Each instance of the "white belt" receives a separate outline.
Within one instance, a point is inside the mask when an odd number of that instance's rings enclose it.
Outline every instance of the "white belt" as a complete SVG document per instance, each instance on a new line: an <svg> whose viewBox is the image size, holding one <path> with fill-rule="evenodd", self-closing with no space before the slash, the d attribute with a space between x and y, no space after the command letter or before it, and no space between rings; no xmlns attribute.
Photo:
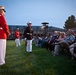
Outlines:
<svg viewBox="0 0 76 75"><path fill-rule="evenodd" d="M4 28L0 27L0 31L1 30Z"/></svg>
<svg viewBox="0 0 76 75"><path fill-rule="evenodd" d="M27 33L29 35L33 35L31 33Z"/></svg>
<svg viewBox="0 0 76 75"><path fill-rule="evenodd" d="M26 33L29 34L31 33Z"/></svg>

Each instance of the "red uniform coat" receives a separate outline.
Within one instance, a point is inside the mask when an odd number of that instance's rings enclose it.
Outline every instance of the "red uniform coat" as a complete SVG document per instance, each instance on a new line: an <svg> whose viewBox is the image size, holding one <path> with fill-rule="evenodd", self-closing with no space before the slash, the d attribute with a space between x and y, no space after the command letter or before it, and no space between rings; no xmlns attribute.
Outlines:
<svg viewBox="0 0 76 75"><path fill-rule="evenodd" d="M15 38L20 38L20 32L19 31L15 31Z"/></svg>
<svg viewBox="0 0 76 75"><path fill-rule="evenodd" d="M5 19L3 15L0 15L0 39L6 39L9 34L10 34L8 26Z"/></svg>

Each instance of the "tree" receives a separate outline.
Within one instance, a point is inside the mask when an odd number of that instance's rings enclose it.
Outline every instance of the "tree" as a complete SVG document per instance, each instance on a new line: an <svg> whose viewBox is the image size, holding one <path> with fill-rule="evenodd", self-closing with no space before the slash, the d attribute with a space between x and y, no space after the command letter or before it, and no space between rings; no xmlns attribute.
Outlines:
<svg viewBox="0 0 76 75"><path fill-rule="evenodd" d="M72 16L68 17L67 21L66 19L64 26L65 24L64 28L69 29L76 27L76 20L74 15L70 15Z"/></svg>

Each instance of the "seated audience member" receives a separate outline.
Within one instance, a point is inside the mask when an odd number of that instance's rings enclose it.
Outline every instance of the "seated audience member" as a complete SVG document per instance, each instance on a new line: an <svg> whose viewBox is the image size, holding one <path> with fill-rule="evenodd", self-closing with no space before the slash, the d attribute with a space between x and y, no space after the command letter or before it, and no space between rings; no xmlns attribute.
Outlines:
<svg viewBox="0 0 76 75"><path fill-rule="evenodd" d="M53 54L54 56L57 55L58 55L58 53L61 47L63 47L63 48L68 50L69 49L69 45L70 45L74 42L75 38L75 36L73 34L73 30L69 29L67 32L66 38L58 43L57 45L56 43Z"/></svg>
<svg viewBox="0 0 76 75"><path fill-rule="evenodd" d="M38 35L35 35L34 38L34 42L35 46L38 46L38 42L39 38L38 40Z"/></svg>
<svg viewBox="0 0 76 75"><path fill-rule="evenodd" d="M55 43L59 41L56 40L59 38L60 34L60 32L58 31L54 31L54 33L49 42L48 43L48 50L52 50L50 51L54 50Z"/></svg>
<svg viewBox="0 0 76 75"><path fill-rule="evenodd" d="M43 36L44 35L38 35L38 46L41 47L41 43Z"/></svg>
<svg viewBox="0 0 76 75"><path fill-rule="evenodd" d="M75 41L72 45L69 46L70 51L72 58L72 59L76 58L76 31L74 31Z"/></svg>
<svg viewBox="0 0 76 75"><path fill-rule="evenodd" d="M45 47L48 51L48 43L51 39L52 38L52 34L49 34L46 39L45 46Z"/></svg>
<svg viewBox="0 0 76 75"><path fill-rule="evenodd" d="M65 39L66 36L64 32L60 32L60 35L58 39L56 40L59 42Z"/></svg>
<svg viewBox="0 0 76 75"><path fill-rule="evenodd" d="M47 43L49 39L49 35L44 35L41 41L41 46L42 48L46 48L46 43Z"/></svg>

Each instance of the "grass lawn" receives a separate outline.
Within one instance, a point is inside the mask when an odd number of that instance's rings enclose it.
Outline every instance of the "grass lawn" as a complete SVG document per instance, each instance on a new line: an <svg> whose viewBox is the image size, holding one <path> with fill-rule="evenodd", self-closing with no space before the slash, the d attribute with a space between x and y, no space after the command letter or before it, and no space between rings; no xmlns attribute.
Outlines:
<svg viewBox="0 0 76 75"><path fill-rule="evenodd" d="M7 47L6 60L6 64L2 66L0 66L0 75L76 75L76 61L72 60L67 56L65 55L61 55L53 57L51 53L52 52L50 52L43 48L41 48L34 46L34 43L33 46L33 53L27 53L25 50L24 42L22 40L21 42L22 46L17 48L15 45L15 42L13 41L7 41Z"/></svg>

